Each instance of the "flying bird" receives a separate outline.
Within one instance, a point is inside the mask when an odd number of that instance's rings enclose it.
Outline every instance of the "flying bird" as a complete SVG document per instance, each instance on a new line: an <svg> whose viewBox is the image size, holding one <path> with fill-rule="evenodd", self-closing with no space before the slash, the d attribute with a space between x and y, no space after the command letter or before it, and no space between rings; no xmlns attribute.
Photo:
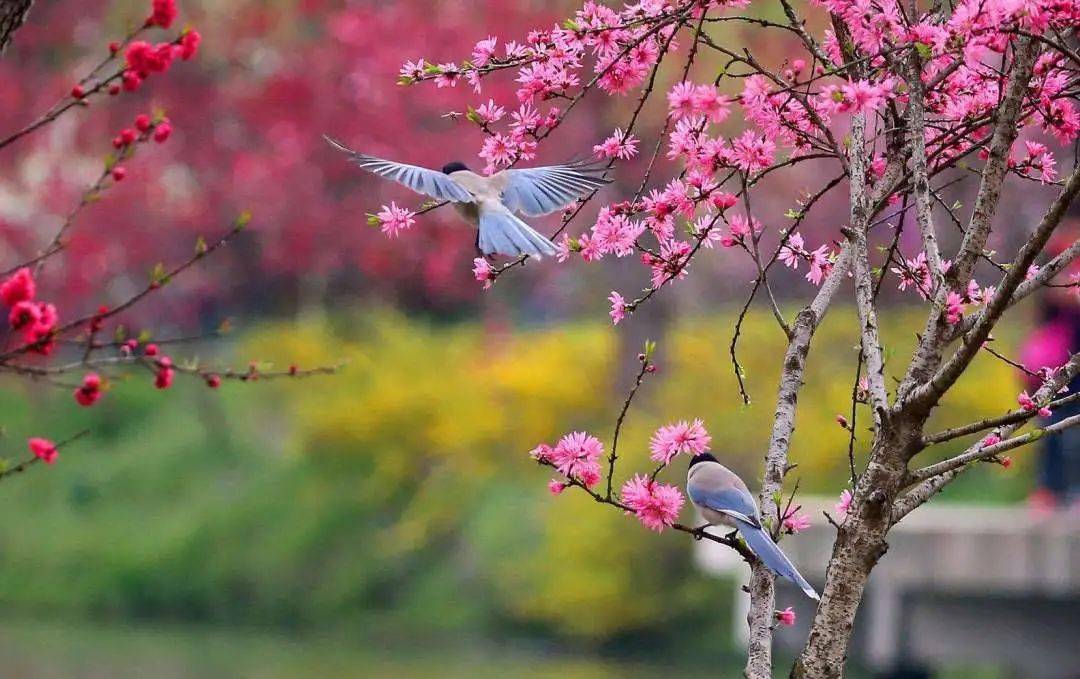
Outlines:
<svg viewBox="0 0 1080 679"><path fill-rule="evenodd" d="M548 214L564 208L610 182L603 177L606 167L576 163L520 169L507 169L488 176L477 174L460 161L449 162L439 171L382 159L357 152L326 135L326 140L333 146L349 155L351 161L360 167L382 177L394 180L417 192L439 200L452 202L467 221L478 229L476 246L483 255L500 254L509 256L530 255L536 257L553 254L558 250L554 244L519 218L517 214L530 217Z"/></svg>
<svg viewBox="0 0 1080 679"><path fill-rule="evenodd" d="M734 527L743 538L748 546L767 568L775 574L794 583L811 599L819 600L819 596L813 588L803 577L762 526L758 508L745 483L734 473L719 463L713 455L706 453L693 457L689 466L687 480L687 494L709 524Z"/></svg>

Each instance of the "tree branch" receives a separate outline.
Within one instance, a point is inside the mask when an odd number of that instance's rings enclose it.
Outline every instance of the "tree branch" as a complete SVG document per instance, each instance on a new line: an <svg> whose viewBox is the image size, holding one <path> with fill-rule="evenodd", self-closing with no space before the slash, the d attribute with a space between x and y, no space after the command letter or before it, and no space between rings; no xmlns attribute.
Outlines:
<svg viewBox="0 0 1080 679"><path fill-rule="evenodd" d="M939 367L946 342L949 327L943 314L948 293L967 285L978 257L982 254L991 231L992 222L1008 167L1010 149L1018 134L1017 123L1038 51L1037 44L1030 39L1022 38L1015 47L1015 56L1008 89L997 111L997 119L972 216L957 255L945 278L947 284L940 286L933 298L933 306L928 316L922 338L898 390L898 405L926 414L943 392L934 396L932 391L925 389L919 398L909 398L913 390L926 383Z"/></svg>
<svg viewBox="0 0 1080 679"><path fill-rule="evenodd" d="M798 314L792 326L792 336L786 350L778 393L774 420L759 497L759 504L762 516L772 516L776 510L775 496L781 490L788 467L787 454L793 432L799 392L802 386L806 360L814 333L821 322L852 263L854 247L848 242L812 302ZM750 583L751 610L749 615L750 635L746 676L754 679L771 677L772 616L775 605L775 592L772 573L759 563L754 563Z"/></svg>
<svg viewBox="0 0 1080 679"><path fill-rule="evenodd" d="M893 503L891 520L894 524L935 495L971 466L969 462L925 479ZM1033 397L1036 403L1045 403L1064 386L1068 384L1080 371L1080 353L1075 353L1061 370L1037 390ZM1024 422L1020 422L1003 426L1000 430L1000 437L1006 438L1012 435ZM969 447L963 454L953 459L977 453L983 449L980 442Z"/></svg>
<svg viewBox="0 0 1080 679"><path fill-rule="evenodd" d="M1010 265L1007 273L994 295L979 315L971 331L964 338L964 343L926 385L912 394L912 401L922 408L927 408L935 404L956 381L964 371L988 337L995 324L1008 307L1013 294L1024 280L1028 270L1051 236L1080 190L1080 165L1070 176L1064 188L1051 205L1030 238L1020 250Z"/></svg>

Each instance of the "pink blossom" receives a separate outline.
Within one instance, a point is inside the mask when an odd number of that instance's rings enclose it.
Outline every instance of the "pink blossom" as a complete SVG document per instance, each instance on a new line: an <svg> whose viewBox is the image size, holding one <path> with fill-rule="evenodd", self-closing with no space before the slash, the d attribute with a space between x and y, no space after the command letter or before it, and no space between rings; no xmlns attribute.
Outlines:
<svg viewBox="0 0 1080 679"><path fill-rule="evenodd" d="M680 119L694 114L695 110L694 95L695 91L695 87L692 83L686 82L680 82L675 85L668 91L667 96L669 110L672 117L676 119Z"/></svg>
<svg viewBox="0 0 1080 679"><path fill-rule="evenodd" d="M602 258L604 253L602 243L591 237L587 234L582 234L578 240L579 247L578 250L582 257L583 261L588 262L593 262Z"/></svg>
<svg viewBox="0 0 1080 679"><path fill-rule="evenodd" d="M1017 398L1018 403L1023 410L1030 411L1036 410L1038 406L1026 390L1020 393Z"/></svg>
<svg viewBox="0 0 1080 679"><path fill-rule="evenodd" d="M736 244L745 243L752 234L760 233L763 229L762 224L755 218L748 219L742 214L731 215L729 222L729 238L722 239L721 243L726 247L731 247Z"/></svg>
<svg viewBox="0 0 1080 679"><path fill-rule="evenodd" d="M529 452L530 457L531 457L539 462L546 462L550 461L553 448L549 444L542 443Z"/></svg>
<svg viewBox="0 0 1080 679"><path fill-rule="evenodd" d="M812 251L807 256L810 262L810 269L807 273L807 281L816 285L821 285L829 271L833 271L833 255L829 251L827 245L823 245Z"/></svg>
<svg viewBox="0 0 1080 679"><path fill-rule="evenodd" d="M651 283L653 287L658 288L677 278L684 278L687 274L687 264L692 248L689 243L679 240L669 240L662 243L660 250L660 258L647 253L642 258L643 262L651 267Z"/></svg>
<svg viewBox="0 0 1080 679"><path fill-rule="evenodd" d="M853 496L850 490L846 489L841 492L839 501L835 506L835 510L840 518L842 519L846 517L849 511Z"/></svg>
<svg viewBox="0 0 1080 679"><path fill-rule="evenodd" d="M536 131L541 123L541 117L537 109L527 102L521 105L516 111L511 114L512 121L511 126L511 133L514 140L519 142L527 135Z"/></svg>
<svg viewBox="0 0 1080 679"><path fill-rule="evenodd" d="M565 435L550 453L551 462L559 472L582 483L587 487L591 487L597 484L601 478L599 460L603 452L603 446L598 439L584 432L575 432Z"/></svg>
<svg viewBox="0 0 1080 679"><path fill-rule="evenodd" d="M796 621L796 614L791 606L789 606L783 610L775 612L775 618L780 625L787 626L793 626Z"/></svg>
<svg viewBox="0 0 1080 679"><path fill-rule="evenodd" d="M735 195L727 192L716 191L709 195L710 203L718 210L722 211L735 205L738 199Z"/></svg>
<svg viewBox="0 0 1080 679"><path fill-rule="evenodd" d="M476 280L483 283L483 288L487 289L491 287L494 281L494 271L489 262L484 257L478 257L473 260L474 265L472 271Z"/></svg>
<svg viewBox="0 0 1080 679"><path fill-rule="evenodd" d="M624 257L633 253L636 241L645 228L643 224L631 221L625 214L615 212L609 207L605 207L600 210L589 241L598 251L600 255L612 253L619 257Z"/></svg>
<svg viewBox="0 0 1080 679"><path fill-rule="evenodd" d="M985 436L980 442L980 447L985 448L994 445L1001 442L1001 437L994 433L992 433Z"/></svg>
<svg viewBox="0 0 1080 679"><path fill-rule="evenodd" d="M625 300L622 295L617 292L612 291L608 298L611 305L609 314L612 320L613 324L617 325L625 317L626 311L626 305Z"/></svg>
<svg viewBox="0 0 1080 679"><path fill-rule="evenodd" d="M601 62L597 64L598 71L604 71L604 74L597 83L599 87L609 94L625 95L643 82L649 69L649 64L633 59L628 60L624 59L610 64Z"/></svg>
<svg viewBox="0 0 1080 679"><path fill-rule="evenodd" d="M475 109L476 115L479 120L484 123L489 124L497 122L503 118L505 114L505 109L497 105L491 98L489 101Z"/></svg>
<svg viewBox="0 0 1080 679"><path fill-rule="evenodd" d="M1056 161L1053 155L1044 144L1028 141L1024 142L1028 156L1024 162L1027 166L1040 172L1040 179L1043 183L1056 181L1058 175L1056 168Z"/></svg>
<svg viewBox="0 0 1080 679"><path fill-rule="evenodd" d="M418 59L416 62L406 61L401 68L399 72L400 77L405 80L418 80L424 76L427 64L424 59Z"/></svg>
<svg viewBox="0 0 1080 679"><path fill-rule="evenodd" d="M949 292L946 299L946 305L945 309L946 315L946 320L948 324L953 325L959 323L963 316L965 308L962 296L955 292Z"/></svg>
<svg viewBox="0 0 1080 679"><path fill-rule="evenodd" d="M626 133L617 128L614 133L600 144L594 146L593 151L598 157L605 158L631 159L638 154L637 147L639 140L634 135Z"/></svg>
<svg viewBox="0 0 1080 679"><path fill-rule="evenodd" d="M891 82L872 83L865 80L857 80L840 86L830 85L824 86L817 100L826 110L843 113L858 113L866 111L872 112L881 108L891 93Z"/></svg>
<svg viewBox="0 0 1080 679"><path fill-rule="evenodd" d="M703 116L711 123L719 123L724 121L730 113L730 102L721 95L716 87L710 84L703 84L695 87L693 92L692 101L695 114Z"/></svg>
<svg viewBox="0 0 1080 679"><path fill-rule="evenodd" d="M512 138L501 133L497 133L486 138L482 146L479 156L487 161L489 171L500 166L508 166L516 160L518 155L518 143Z"/></svg>
<svg viewBox="0 0 1080 679"><path fill-rule="evenodd" d="M566 488L568 484L566 482L560 481L556 479L551 479L548 483L548 490L552 495L557 496L561 494Z"/></svg>
<svg viewBox="0 0 1080 679"><path fill-rule="evenodd" d="M449 87L455 87L460 74L457 64L451 63L442 63L437 66L438 70L438 74L435 79L435 83L438 88Z"/></svg>
<svg viewBox="0 0 1080 679"><path fill-rule="evenodd" d="M623 485L620 494L621 500L635 515L644 526L659 533L677 521L680 509L684 503L683 495L678 488L672 485L658 483L646 476L636 475Z"/></svg>
<svg viewBox="0 0 1080 679"><path fill-rule="evenodd" d="M396 203L392 201L389 206L383 205L381 211L375 215L380 224L380 228L383 233L390 237L397 237L401 231L407 230L415 223L414 212L406 208L396 206Z"/></svg>
<svg viewBox="0 0 1080 679"><path fill-rule="evenodd" d="M786 514L782 522L783 529L792 534L798 533L811 527L811 522L810 518L807 514L799 512L798 508L794 508Z"/></svg>
<svg viewBox="0 0 1080 679"><path fill-rule="evenodd" d="M904 266L894 267L889 269L899 277L898 289L903 291L913 285L922 299L928 299L932 290L931 276L925 252L920 252L915 258L905 260Z"/></svg>
<svg viewBox="0 0 1080 679"><path fill-rule="evenodd" d="M472 55L472 62L475 66L480 67L486 65L494 54L497 44L497 37L489 37L476 43Z"/></svg>
<svg viewBox="0 0 1080 679"><path fill-rule="evenodd" d="M668 465L678 453L687 453L695 456L706 452L710 449L711 437L707 432L700 419L696 419L691 423L681 421L675 424L663 426L656 430L650 440L651 459Z"/></svg>
<svg viewBox="0 0 1080 679"><path fill-rule="evenodd" d="M556 259L560 264L568 260L573 250L571 238L568 233L563 233L560 239L555 243L557 250L556 255Z"/></svg>
<svg viewBox="0 0 1080 679"><path fill-rule="evenodd" d="M803 237L798 233L794 233L788 237L787 242L781 248L779 252L779 258L785 265L793 269L797 269L801 256L806 254Z"/></svg>
<svg viewBox="0 0 1080 679"><path fill-rule="evenodd" d="M748 129L740 136L732 140L732 155L735 165L745 172L752 173L765 169L773 164L776 146L771 140Z"/></svg>

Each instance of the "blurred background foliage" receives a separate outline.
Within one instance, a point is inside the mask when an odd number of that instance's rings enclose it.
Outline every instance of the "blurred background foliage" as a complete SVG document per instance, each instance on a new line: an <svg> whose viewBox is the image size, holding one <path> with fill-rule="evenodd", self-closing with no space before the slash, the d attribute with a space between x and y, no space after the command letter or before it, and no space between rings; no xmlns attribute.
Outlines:
<svg viewBox="0 0 1080 679"><path fill-rule="evenodd" d="M671 630L699 629L692 639L726 639L728 588L693 569L690 539L672 532L659 535L571 490L556 499L545 490L546 471L530 462L526 450L572 429L588 429L608 444L622 394L613 389L617 371L634 370L635 356L614 353L615 330L600 322L582 322L489 332L475 322L444 323L384 309L295 324L270 323L216 347L236 359L308 364L349 361L339 376L260 384L227 383L219 392L185 382L175 394L157 393L144 383L117 383L94 410L79 409L67 395L27 394L8 384L0 396L10 432L17 437L61 415L72 429L90 427L92 440L63 451L58 465L3 482L0 511L16 519L0 526L0 603L8 612L223 622L298 628L346 624L391 638L470 634L487 638L535 637L590 648L619 647L640 638L660 646L685 644ZM648 468L647 439L654 427L676 419L703 415L718 456L754 480L767 439L782 337L768 314L749 315L742 357L754 402L742 407L726 349L733 315L689 319L673 326L658 351L659 372L646 383L625 427L617 480ZM849 308L839 308L825 320L806 375L814 396L803 400L792 456L802 492L837 496L847 479L847 435L834 420L850 398L854 349ZM1002 363L980 360L940 414L940 424L999 413L1016 392L1013 377ZM986 465L950 489L941 500L972 499L999 502L1022 497L1028 486L1026 461L1007 471ZM897 308L884 320L886 344L898 360L911 349L903 334L919 311ZM662 476L681 484L681 463ZM860 423L858 454L869 437Z"/></svg>

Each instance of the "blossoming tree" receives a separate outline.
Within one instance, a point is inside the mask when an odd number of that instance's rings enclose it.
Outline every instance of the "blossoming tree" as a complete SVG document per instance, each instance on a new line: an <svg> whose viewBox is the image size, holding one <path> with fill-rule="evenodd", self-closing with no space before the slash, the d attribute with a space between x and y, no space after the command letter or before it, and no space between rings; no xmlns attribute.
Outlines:
<svg viewBox="0 0 1080 679"><path fill-rule="evenodd" d="M643 0L615 9L590 0L561 26L537 28L521 42L485 38L464 62L409 62L402 68L401 83L472 87L479 96L487 80L505 71L517 77L517 102L479 98L465 118L485 135L479 152L489 172L530 160L587 96L627 97L632 104L628 120L592 150L619 178L638 188L628 200L603 205L594 224L574 221L593 196L568 209L557 232L560 262L594 263L607 258L637 257L645 269L640 293L610 292L611 318L615 324L687 276L695 258L746 257L757 273L733 333L730 356L744 402L749 403L737 356L742 317L756 298L768 306L788 344L779 369L775 416L760 483L759 508L775 537L804 530L809 520L781 501L804 370L815 332L833 301L852 287L860 349L854 370L850 417L840 421L855 437L856 417L869 418L873 439L865 466L850 458L851 488L843 492L824 588L808 640L791 673L798 677L840 677L866 579L885 552L890 529L977 462L1009 463L1004 453L1079 423L1078 416L1020 434L1038 416L1077 398L1062 389L1080 370L1080 355L1039 375L1041 388L1018 396L1019 409L948 431L927 432L927 421L978 354L985 352L1010 361L989 345L992 331L1022 300L1045 288L1077 285L1068 269L1080 251L1077 240L1050 258L1043 252L1080 188L1080 170L1064 151L1080 134L1078 25L1080 6L1069 0L959 0L953 3L882 0L814 0L807 6L779 0L782 19L763 18L749 0ZM654 369L654 346L645 346L636 379L616 420L608 454L599 438L580 431L532 451L533 458L557 471L550 490L586 492L600 504L635 516L649 529L671 528L731 546L752 563L747 677L772 677L771 636L775 622L792 624L792 610L776 611L773 578L740 540L677 523L684 500L680 489L656 478L676 458L708 451L712 442L701 419L660 427L650 443L655 469L640 470L620 485L616 478L620 429L639 389ZM884 285L893 285L925 304L926 319L912 357L887 360L878 332L879 294ZM807 164L822 181L793 203L782 224L767 225L754 200L764 179ZM1008 219L1001 192L1007 184L1040 185L1049 197L1034 224ZM778 303L769 279L777 264L806 271L805 305L792 317ZM681 78L666 91L666 120L656 140L638 138L642 110L659 96L658 73L666 61ZM826 239L807 242L817 203L830 194L847 192L847 223L824 225ZM473 274L487 287L525 262L523 258L501 263L477 258ZM372 217L390 234L413 225L415 213L393 204ZM754 53L759 40L781 40L790 50L778 64ZM744 25L743 44L724 44L713 35L721 25ZM942 460L934 446L961 438L968 442L964 453ZM635 178L620 177L619 162L643 154L643 172ZM945 199L966 185L975 194L971 209ZM721 70L700 68L705 51L722 60ZM658 182L668 168L676 178Z"/></svg>
<svg viewBox="0 0 1080 679"><path fill-rule="evenodd" d="M167 284L240 236L251 217L246 213L239 215L227 229L210 241L200 236L189 253L169 265L159 263L130 294L91 310L62 310L44 293L63 266L69 266L67 246L81 214L127 177L127 169L140 153L153 153L152 146L168 142L173 126L163 111L136 115L131 125L118 131L95 179L52 234L43 234L36 254L27 260L13 262L8 252L0 270L0 304L5 310L5 327L0 332L0 373L70 389L76 405L91 408L110 387L110 376L134 369L147 370L156 389L170 389L177 374L201 379L209 388L217 389L225 378L247 381L283 376L294 377L329 372L330 368L263 370L254 362L243 370L221 369L189 358L175 363L165 350L194 337L167 337L151 341L152 330L133 331L125 325L134 307L157 296ZM149 86L165 75L175 63L196 57L201 38L198 32L188 27L153 44L148 40L153 34L171 29L179 16L175 0L153 0L146 19L122 39L102 46L103 58L50 108L0 140L0 153L11 153L22 139L81 109ZM49 465L56 463L60 448L84 433L61 432L61 442L42 436L28 437L26 461L0 467L0 478L23 471L39 461ZM23 22L32 5L28 1L0 3L0 47L6 46ZM109 147L109 140L103 140L102 151Z"/></svg>

